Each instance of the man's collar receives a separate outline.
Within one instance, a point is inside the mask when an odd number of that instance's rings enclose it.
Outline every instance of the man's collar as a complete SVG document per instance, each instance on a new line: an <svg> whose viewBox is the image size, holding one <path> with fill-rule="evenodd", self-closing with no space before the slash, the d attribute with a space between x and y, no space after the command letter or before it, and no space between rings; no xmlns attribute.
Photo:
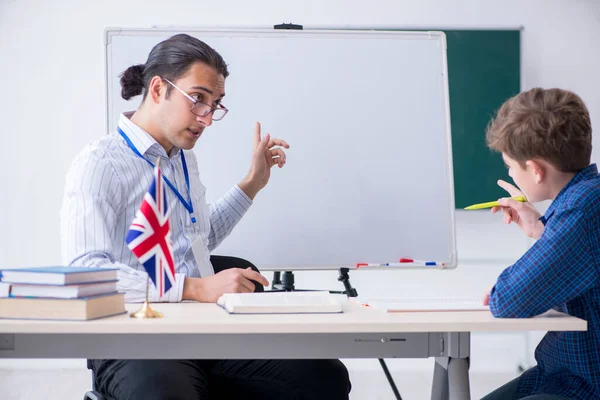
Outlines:
<svg viewBox="0 0 600 400"><path fill-rule="evenodd" d="M146 131L131 121L131 117L134 113L134 111L129 111L121 114L119 119L118 126L126 134L138 151L144 157L149 151L151 155L162 156L167 156L166 152L162 146ZM179 148L173 147L170 152L169 157L176 155L179 151Z"/></svg>

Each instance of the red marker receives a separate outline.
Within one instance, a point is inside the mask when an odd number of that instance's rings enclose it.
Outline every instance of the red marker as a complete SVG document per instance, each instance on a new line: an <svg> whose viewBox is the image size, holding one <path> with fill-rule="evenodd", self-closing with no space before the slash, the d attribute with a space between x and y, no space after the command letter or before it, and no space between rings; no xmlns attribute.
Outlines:
<svg viewBox="0 0 600 400"><path fill-rule="evenodd" d="M412 263L415 261L412 259L402 258L398 261L401 263Z"/></svg>
<svg viewBox="0 0 600 400"><path fill-rule="evenodd" d="M384 267L388 265L385 263L357 263L356 266L357 269L361 267Z"/></svg>

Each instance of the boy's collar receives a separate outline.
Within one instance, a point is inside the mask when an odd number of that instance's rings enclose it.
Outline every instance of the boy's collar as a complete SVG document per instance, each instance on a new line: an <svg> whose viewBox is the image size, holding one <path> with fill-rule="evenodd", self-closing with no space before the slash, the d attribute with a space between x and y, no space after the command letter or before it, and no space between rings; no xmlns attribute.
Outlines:
<svg viewBox="0 0 600 400"><path fill-rule="evenodd" d="M594 178L598 176L598 169L596 164L592 164L577 173L559 193L553 201L545 213L539 220L545 225L554 213L557 207L562 203L562 199L566 191L572 186L580 182L588 180Z"/></svg>

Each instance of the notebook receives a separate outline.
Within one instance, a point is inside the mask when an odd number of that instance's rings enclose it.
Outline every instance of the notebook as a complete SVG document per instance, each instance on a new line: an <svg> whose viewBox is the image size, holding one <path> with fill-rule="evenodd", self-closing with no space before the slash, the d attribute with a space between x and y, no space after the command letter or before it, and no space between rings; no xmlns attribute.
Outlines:
<svg viewBox="0 0 600 400"><path fill-rule="evenodd" d="M15 283L61 285L108 281L113 281L117 280L117 268L79 267L49 266L47 267L21 268L17 269L8 269L0 270L0 273L2 282Z"/></svg>
<svg viewBox="0 0 600 400"><path fill-rule="evenodd" d="M376 309L382 309L388 312L428 312L451 311L489 311L489 306L483 305L481 298L471 297L414 297L410 298L407 297L403 298L375 298L364 300L362 303Z"/></svg>
<svg viewBox="0 0 600 400"><path fill-rule="evenodd" d="M228 312L234 314L252 314L267 313L271 314L288 313L342 313L342 308L341 303L337 296L333 295L328 292L279 292L273 293L266 292L262 293L230 293L222 295L216 303Z"/></svg>

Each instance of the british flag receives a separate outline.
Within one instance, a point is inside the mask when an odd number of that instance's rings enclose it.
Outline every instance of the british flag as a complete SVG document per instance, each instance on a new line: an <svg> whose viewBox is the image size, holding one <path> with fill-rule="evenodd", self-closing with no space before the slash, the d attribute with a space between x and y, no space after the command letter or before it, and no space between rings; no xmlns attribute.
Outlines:
<svg viewBox="0 0 600 400"><path fill-rule="evenodd" d="M130 227L126 240L128 246L139 260L152 280L161 297L175 284L175 271L169 221L169 211L167 203L166 188L161 172L159 163L155 166L153 180Z"/></svg>

